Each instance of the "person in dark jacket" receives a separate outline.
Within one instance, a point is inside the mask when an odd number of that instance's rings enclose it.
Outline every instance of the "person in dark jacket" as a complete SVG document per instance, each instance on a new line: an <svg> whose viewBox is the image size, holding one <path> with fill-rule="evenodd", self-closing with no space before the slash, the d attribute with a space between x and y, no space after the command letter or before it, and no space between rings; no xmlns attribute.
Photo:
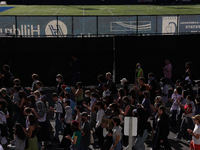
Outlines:
<svg viewBox="0 0 200 150"><path fill-rule="evenodd" d="M137 130L138 134L136 135L138 135L134 145L135 150L145 150L145 147L144 142L146 139L148 135L147 126L147 121L144 109L142 108L137 108L138 120L138 132Z"/></svg>
<svg viewBox="0 0 200 150"><path fill-rule="evenodd" d="M62 85L65 84L64 79L62 74L58 74L56 77L56 81L58 82L57 89L57 94L60 95L62 91Z"/></svg>
<svg viewBox="0 0 200 150"><path fill-rule="evenodd" d="M169 143L168 138L167 138L169 134L169 117L166 113L165 111L165 107L164 106L160 106L158 110L158 120L156 128L156 131L154 136L153 145L153 150L159 150L160 148L161 143L164 146L165 150L172 150Z"/></svg>

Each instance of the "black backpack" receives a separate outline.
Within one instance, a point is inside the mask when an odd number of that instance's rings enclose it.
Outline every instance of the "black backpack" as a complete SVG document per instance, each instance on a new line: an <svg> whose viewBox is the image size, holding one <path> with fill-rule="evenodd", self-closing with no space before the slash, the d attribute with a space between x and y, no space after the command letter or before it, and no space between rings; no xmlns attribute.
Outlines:
<svg viewBox="0 0 200 150"><path fill-rule="evenodd" d="M65 116L65 109L62 103L60 102L57 103L61 104L62 108L62 112L60 116L60 118L64 118Z"/></svg>
<svg viewBox="0 0 200 150"><path fill-rule="evenodd" d="M7 126L4 122L0 122L0 126L1 134L0 135L3 137L7 137L8 135L8 130ZM1 111L0 113L4 115L3 111L2 113Z"/></svg>
<svg viewBox="0 0 200 150"><path fill-rule="evenodd" d="M113 85L111 91L114 95L117 91L117 88L115 83L113 81Z"/></svg>
<svg viewBox="0 0 200 150"><path fill-rule="evenodd" d="M12 83L13 83L13 82L15 78L13 74L9 71L10 79L9 77L9 82Z"/></svg>

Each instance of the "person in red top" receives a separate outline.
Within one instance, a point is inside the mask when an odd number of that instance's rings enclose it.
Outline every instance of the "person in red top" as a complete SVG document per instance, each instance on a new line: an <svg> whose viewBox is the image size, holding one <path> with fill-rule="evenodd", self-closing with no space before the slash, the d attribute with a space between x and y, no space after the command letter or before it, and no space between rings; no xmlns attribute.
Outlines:
<svg viewBox="0 0 200 150"><path fill-rule="evenodd" d="M191 95L188 95L186 98L186 103L184 107L183 105L179 103L179 105L184 112L183 116L184 116L182 121L179 133L178 132L177 137L174 137L174 140L181 140L182 136L185 131L187 131L187 129L193 130L194 126L194 124L192 118L194 115L193 109L194 105L193 98ZM190 134L189 139L190 142L192 140L192 136Z"/></svg>

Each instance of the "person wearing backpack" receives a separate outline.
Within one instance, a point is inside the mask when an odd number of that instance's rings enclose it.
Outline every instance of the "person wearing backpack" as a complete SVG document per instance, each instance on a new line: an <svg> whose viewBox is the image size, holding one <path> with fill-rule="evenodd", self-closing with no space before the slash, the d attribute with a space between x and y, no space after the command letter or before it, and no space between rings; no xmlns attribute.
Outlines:
<svg viewBox="0 0 200 150"><path fill-rule="evenodd" d="M71 101L69 100L65 100L65 116L66 117L62 118L61 119L63 123L64 131L63 137L60 144L59 143L58 148L62 148L68 150L70 150L71 141L68 139L64 137L68 135L72 136L73 134L71 127L71 124L69 124L73 121L72 114L72 108L70 106Z"/></svg>
<svg viewBox="0 0 200 150"><path fill-rule="evenodd" d="M41 136L38 136L38 141L45 141L45 145L46 143L51 144L50 139L50 135L49 128L46 118L47 113L46 108L44 102L43 103L40 97L40 93L37 89L34 93L36 100L37 98L36 105L36 112L35 110L33 111L38 121L38 125L42 128L42 132L43 136L39 137Z"/></svg>
<svg viewBox="0 0 200 150"><path fill-rule="evenodd" d="M157 82L154 77L154 72L153 74L152 72L148 74L148 83L149 87L150 97L151 104L154 104L154 100L156 96L156 91L160 89L160 88Z"/></svg>
<svg viewBox="0 0 200 150"><path fill-rule="evenodd" d="M61 120L60 120L62 113L63 115L64 109L63 111L62 101L58 98L58 94L57 93L53 93L52 96L52 98L55 102L55 106L54 108L50 107L50 110L54 112L55 122L55 131L56 129L55 134L54 141L59 142L59 131L63 131L62 124Z"/></svg>

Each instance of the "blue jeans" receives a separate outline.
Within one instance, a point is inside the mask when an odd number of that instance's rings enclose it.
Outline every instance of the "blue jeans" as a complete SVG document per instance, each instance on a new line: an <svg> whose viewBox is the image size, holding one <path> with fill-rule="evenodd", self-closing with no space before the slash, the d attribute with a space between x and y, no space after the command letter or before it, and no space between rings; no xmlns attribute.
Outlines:
<svg viewBox="0 0 200 150"><path fill-rule="evenodd" d="M62 125L61 121L57 118L56 117L55 130L56 130L55 134L55 138L58 139L59 137L59 131L63 131Z"/></svg>
<svg viewBox="0 0 200 150"><path fill-rule="evenodd" d="M148 135L148 132L146 128L143 133L142 137L141 138L139 134L136 140L134 145L135 149L136 150L145 150L145 146L144 143Z"/></svg>
<svg viewBox="0 0 200 150"><path fill-rule="evenodd" d="M171 124L171 127L176 127L176 120L177 110L172 110Z"/></svg>
<svg viewBox="0 0 200 150"><path fill-rule="evenodd" d="M89 146L83 146L81 143L81 150L89 150Z"/></svg>
<svg viewBox="0 0 200 150"><path fill-rule="evenodd" d="M120 140L114 148L114 150L121 150L122 149L122 145ZM115 144L115 141L113 139L113 143L111 147Z"/></svg>
<svg viewBox="0 0 200 150"><path fill-rule="evenodd" d="M167 78L165 77L167 83L168 83L173 87L171 88L175 89L175 87L172 81L171 82L171 78Z"/></svg>
<svg viewBox="0 0 200 150"><path fill-rule="evenodd" d="M81 144L80 144L77 146L76 147L72 144L70 147L71 150L81 150Z"/></svg>
<svg viewBox="0 0 200 150"><path fill-rule="evenodd" d="M80 73L73 73L72 80L74 87L76 87L76 83L80 81Z"/></svg>

